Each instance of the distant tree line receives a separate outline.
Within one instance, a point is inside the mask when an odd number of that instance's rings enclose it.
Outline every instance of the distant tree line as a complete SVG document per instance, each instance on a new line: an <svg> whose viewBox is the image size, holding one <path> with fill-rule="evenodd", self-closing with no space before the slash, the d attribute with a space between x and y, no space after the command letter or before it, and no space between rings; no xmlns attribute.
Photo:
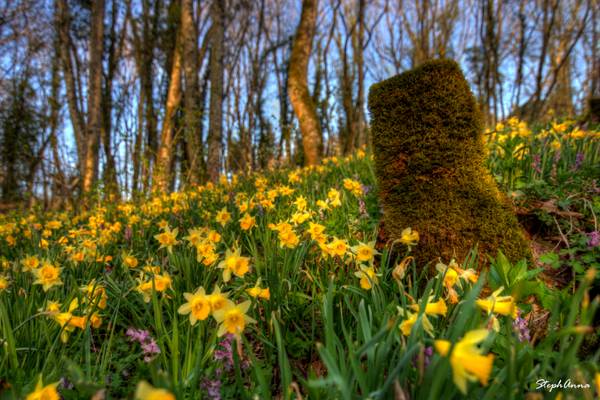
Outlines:
<svg viewBox="0 0 600 400"><path fill-rule="evenodd" d="M116 198L145 196L152 191L168 192L215 180L223 173L241 173L283 165L308 165L318 163L322 157L347 154L370 141L365 99L370 84L437 57L457 59L465 70L489 126L512 114L532 122L553 116L571 116L588 112L591 99L600 96L599 0L95 0L13 0L0 3L0 200L3 207L29 206L37 203L47 207L84 204L98 188L103 195Z"/></svg>

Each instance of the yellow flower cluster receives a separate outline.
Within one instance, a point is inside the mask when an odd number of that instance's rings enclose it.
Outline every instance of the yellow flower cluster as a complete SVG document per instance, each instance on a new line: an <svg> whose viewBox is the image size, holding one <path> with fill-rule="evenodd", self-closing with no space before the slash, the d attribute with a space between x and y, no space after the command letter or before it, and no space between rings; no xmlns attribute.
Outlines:
<svg viewBox="0 0 600 400"><path fill-rule="evenodd" d="M185 315L189 314L190 325L194 326L198 321L204 321L211 315L219 324L219 328L217 334L221 336L226 333L229 333L239 337L245 328L246 324L257 322L246 314L251 304L249 301L237 304L228 299L227 293L221 293L220 288L217 286L211 295L207 295L203 287L198 288L195 293L184 293L184 298L188 301L179 307L178 313Z"/></svg>

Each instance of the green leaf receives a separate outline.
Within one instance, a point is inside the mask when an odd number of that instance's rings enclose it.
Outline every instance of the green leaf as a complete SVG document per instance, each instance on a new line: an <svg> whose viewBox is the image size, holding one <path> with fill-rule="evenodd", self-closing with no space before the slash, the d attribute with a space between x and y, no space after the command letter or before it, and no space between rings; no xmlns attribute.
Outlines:
<svg viewBox="0 0 600 400"><path fill-rule="evenodd" d="M558 254L551 252L550 252L542 254L539 258L539 262L540 260L542 263L550 265L552 268L556 268L560 267L560 259Z"/></svg>

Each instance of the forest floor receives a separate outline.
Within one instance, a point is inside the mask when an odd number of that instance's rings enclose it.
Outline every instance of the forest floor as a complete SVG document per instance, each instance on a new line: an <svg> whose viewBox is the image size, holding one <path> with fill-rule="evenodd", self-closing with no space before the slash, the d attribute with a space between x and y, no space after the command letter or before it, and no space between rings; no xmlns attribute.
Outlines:
<svg viewBox="0 0 600 400"><path fill-rule="evenodd" d="M438 260L435 277L411 258L411 250L420 245L418 230L407 225L391 256L391 246L376 247L380 214L372 156L361 149L348 158L327 158L317 167L276 170L244 176L223 177L220 182L126 204L100 200L91 210L76 215L68 211L13 213L0 216L0 353L0 398L40 399L43 394L71 399L90 398L266 398L441 398L512 398L548 389L535 384L540 378L551 383L568 380L576 387L557 387L554 392L577 398L593 397L600 382L597 317L600 257L597 218L599 210L600 132L567 122L553 123L533 129L514 120L487 133L488 164L502 189L512 198L519 220L529 234L536 264L510 263L500 252L482 269L475 267L474 256L463 260Z"/></svg>

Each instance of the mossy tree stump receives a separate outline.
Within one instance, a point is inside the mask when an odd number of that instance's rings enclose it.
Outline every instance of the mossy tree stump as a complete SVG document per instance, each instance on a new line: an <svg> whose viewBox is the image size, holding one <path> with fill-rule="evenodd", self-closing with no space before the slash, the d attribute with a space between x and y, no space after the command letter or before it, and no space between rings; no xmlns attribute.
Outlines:
<svg viewBox="0 0 600 400"><path fill-rule="evenodd" d="M412 251L419 265L440 259L447 263L452 257L462 262L474 245L478 247L480 265L487 262L487 255L495 256L500 248L512 262L531 257L529 245L508 200L501 193L491 175L484 165L484 153L481 116L474 97L458 65L452 60L435 60L423 64L417 68L373 85L370 90L368 99L371 121L375 166L379 187L379 194L384 213L384 224L388 239L398 239L404 228L411 227L420 233L420 241Z"/></svg>

